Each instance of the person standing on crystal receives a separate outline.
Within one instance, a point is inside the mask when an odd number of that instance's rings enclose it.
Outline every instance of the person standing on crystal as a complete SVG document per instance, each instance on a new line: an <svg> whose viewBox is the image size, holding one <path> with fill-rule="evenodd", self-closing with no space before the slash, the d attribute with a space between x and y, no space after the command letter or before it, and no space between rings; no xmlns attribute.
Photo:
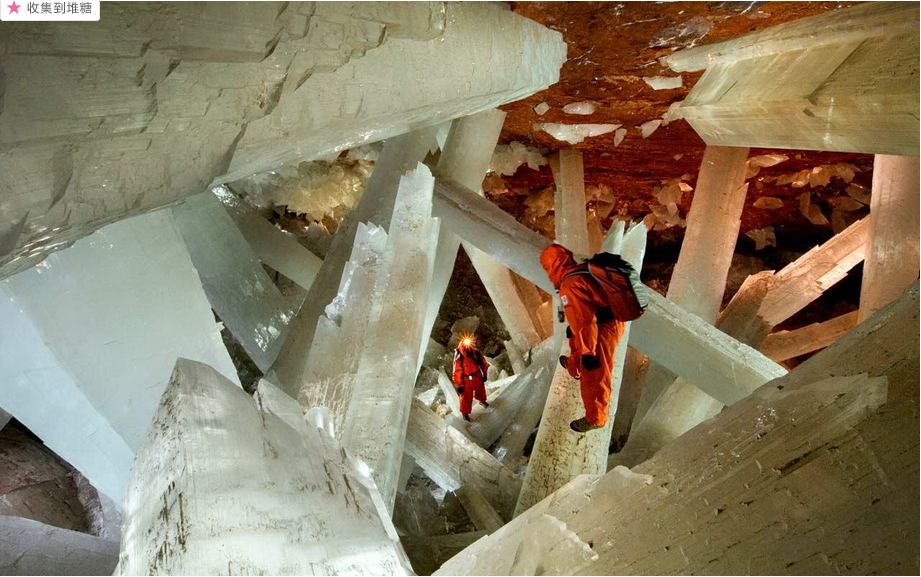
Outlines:
<svg viewBox="0 0 921 577"><path fill-rule="evenodd" d="M625 323L615 319L605 289L589 274L576 274L582 267L575 260L572 252L560 245L552 244L541 253L540 260L560 298L568 328L570 355L560 357L561 365L566 368L572 377L580 380L580 391L585 409L585 416L570 423L570 428L578 433L583 433L606 425L612 388L611 380L616 346L625 329Z"/></svg>
<svg viewBox="0 0 921 577"><path fill-rule="evenodd" d="M453 366L453 381L460 399L460 410L465 420L470 421L470 413L472 409L472 403L474 396L484 407L488 406L485 384L487 372L489 365L475 345L473 337L464 336L455 352Z"/></svg>

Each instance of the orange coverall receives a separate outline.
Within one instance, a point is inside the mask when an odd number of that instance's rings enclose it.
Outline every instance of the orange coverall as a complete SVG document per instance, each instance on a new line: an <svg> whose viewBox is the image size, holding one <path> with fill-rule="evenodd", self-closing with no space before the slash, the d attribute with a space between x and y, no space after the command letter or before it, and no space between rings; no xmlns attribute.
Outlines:
<svg viewBox="0 0 921 577"><path fill-rule="evenodd" d="M453 381L456 387L464 387L460 395L460 410L463 415L469 415L472 409L472 401L474 397L478 400L485 403L487 399L485 384L485 376L489 365L485 360L480 352L474 348L461 346L455 352L453 368Z"/></svg>
<svg viewBox="0 0 921 577"><path fill-rule="evenodd" d="M597 311L604 309L610 312L606 292L590 275L578 274L565 279L565 275L578 267L571 252L563 246L552 244L541 253L540 260L552 283L557 290L563 306L565 316L572 333L569 342L571 353L567 361L567 368L572 376L580 380L580 391L586 413L585 419L594 426L604 425L607 420L612 387L611 380L613 370L615 349L624 331L625 323L616 320L609 314L604 322L597 322ZM582 355L594 355L600 362L600 368L586 371L581 361Z"/></svg>

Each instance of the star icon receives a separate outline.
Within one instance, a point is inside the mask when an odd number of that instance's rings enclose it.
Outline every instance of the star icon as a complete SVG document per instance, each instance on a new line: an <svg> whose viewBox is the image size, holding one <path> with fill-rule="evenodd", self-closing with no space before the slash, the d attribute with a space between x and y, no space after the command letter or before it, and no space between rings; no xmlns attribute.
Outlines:
<svg viewBox="0 0 921 577"><path fill-rule="evenodd" d="M12 4L8 5L7 5L10 11L10 15L14 13L19 14L18 9L22 6L17 4L16 4L15 0L13 0Z"/></svg>

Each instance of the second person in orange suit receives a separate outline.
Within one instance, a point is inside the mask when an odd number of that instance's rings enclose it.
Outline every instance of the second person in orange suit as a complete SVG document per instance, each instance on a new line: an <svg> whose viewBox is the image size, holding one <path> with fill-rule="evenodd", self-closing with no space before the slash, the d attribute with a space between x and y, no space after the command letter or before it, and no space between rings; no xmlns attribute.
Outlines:
<svg viewBox="0 0 921 577"><path fill-rule="evenodd" d="M605 290L591 276L584 274L567 275L577 270L578 266L571 251L562 246L553 244L541 252L540 261L553 285L557 289L569 327L570 356L560 361L572 376L580 381L580 391L585 409L585 417L572 422L569 426L575 431L581 433L604 426L607 421L612 388L611 379L613 370L615 349L624 331L625 323L614 319Z"/></svg>
<svg viewBox="0 0 921 577"><path fill-rule="evenodd" d="M472 401L475 397L483 406L488 407L485 385L487 370L489 365L475 346L472 338L464 337L455 352L453 367L453 381L459 395L460 405L460 410L465 420L470 421L469 415L472 409Z"/></svg>

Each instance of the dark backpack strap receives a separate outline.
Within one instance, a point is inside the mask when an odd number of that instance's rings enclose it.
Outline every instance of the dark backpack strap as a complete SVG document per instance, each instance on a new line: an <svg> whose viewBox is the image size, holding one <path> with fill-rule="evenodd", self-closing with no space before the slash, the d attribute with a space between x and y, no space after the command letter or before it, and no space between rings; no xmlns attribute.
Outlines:
<svg viewBox="0 0 921 577"><path fill-rule="evenodd" d="M585 275L592 276L588 268L588 264L578 265L578 268L569 272L562 277L561 282L562 286L562 282L571 277L578 275Z"/></svg>

